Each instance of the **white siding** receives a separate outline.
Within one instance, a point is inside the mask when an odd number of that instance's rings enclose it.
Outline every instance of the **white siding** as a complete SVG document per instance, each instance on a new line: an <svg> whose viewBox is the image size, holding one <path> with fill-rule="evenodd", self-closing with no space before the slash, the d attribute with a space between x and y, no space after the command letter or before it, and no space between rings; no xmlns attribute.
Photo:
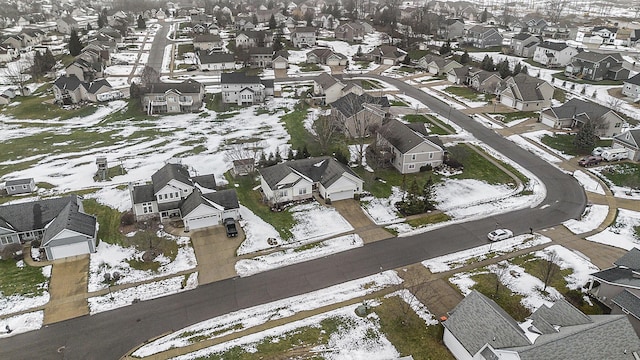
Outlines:
<svg viewBox="0 0 640 360"><path fill-rule="evenodd" d="M473 358L472 356L462 345L450 332L447 328L445 328L443 338L444 343L457 360L472 360Z"/></svg>

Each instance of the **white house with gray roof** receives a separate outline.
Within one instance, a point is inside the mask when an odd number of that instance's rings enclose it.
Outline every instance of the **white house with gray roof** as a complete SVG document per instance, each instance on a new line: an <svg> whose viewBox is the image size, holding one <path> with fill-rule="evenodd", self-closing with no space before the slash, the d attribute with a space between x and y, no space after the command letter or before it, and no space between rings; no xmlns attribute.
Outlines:
<svg viewBox="0 0 640 360"><path fill-rule="evenodd" d="M354 195L359 194L363 191L363 180L347 166L328 156L289 161L259 170L262 193L265 199L272 205L282 204L287 202L311 199L315 191L326 200L335 201L354 198Z"/></svg>
<svg viewBox="0 0 640 360"><path fill-rule="evenodd" d="M613 137L612 148L626 148L628 151L628 159L635 161L640 161L640 128L636 128L634 129L630 129L620 134Z"/></svg>
<svg viewBox="0 0 640 360"><path fill-rule="evenodd" d="M383 96L375 97L365 93L359 95L355 93L348 93L332 103L331 104L331 115L345 135L351 138L357 138L369 136L374 132L372 130L382 125L382 121L388 117L390 105L387 97Z"/></svg>
<svg viewBox="0 0 640 360"><path fill-rule="evenodd" d="M551 307L543 305L531 314L527 323L518 323L492 300L473 289L454 309L447 320L443 322L444 329L443 342L458 360L484 359L537 360L543 359L620 360L636 360L640 351L640 341L627 317L623 315L586 315L565 300L560 298Z"/></svg>
<svg viewBox="0 0 640 360"><path fill-rule="evenodd" d="M565 42L553 42L545 41L536 45L536 48L533 54L533 60L547 67L564 67L571 62L571 58L579 53L576 48L568 46Z"/></svg>
<svg viewBox="0 0 640 360"><path fill-rule="evenodd" d="M195 176L191 176L187 168L180 164L167 163L152 175L150 184L134 185L129 186L133 212L138 221L155 217L159 217L161 221L172 219L182 219L186 230L193 230L218 225L226 218L239 219L239 206L236 192L232 189L228 190L216 191L216 183L213 174Z"/></svg>
<svg viewBox="0 0 640 360"><path fill-rule="evenodd" d="M480 25L476 25L465 31L462 42L478 48L485 48L497 46L501 46L503 41L503 36L501 35L496 27L489 27Z"/></svg>
<svg viewBox="0 0 640 360"><path fill-rule="evenodd" d="M250 105L263 103L268 96L274 96L274 89L273 80L262 79L257 76L248 76L242 72L235 72L231 73L222 73L220 80L222 91L222 99L223 103L234 103L238 105Z"/></svg>
<svg viewBox="0 0 640 360"><path fill-rule="evenodd" d="M623 84L622 93L623 95L631 98L635 101L640 98L640 72L632 77L626 80L624 80Z"/></svg>
<svg viewBox="0 0 640 360"><path fill-rule="evenodd" d="M201 70L210 71L218 71L235 70L235 58L233 54L224 53L207 51L202 51L198 56L199 61Z"/></svg>
<svg viewBox="0 0 640 360"><path fill-rule="evenodd" d="M180 83L163 83L161 82L148 84L140 88L141 95L140 96L142 108L147 114L170 113L181 113L198 111L202 107L205 91L203 84L194 80L187 80Z"/></svg>
<svg viewBox="0 0 640 360"><path fill-rule="evenodd" d="M5 189L8 195L13 195L26 194L34 192L36 188L35 182L33 178L25 178L21 179L6 180L5 184Z"/></svg>
<svg viewBox="0 0 640 360"><path fill-rule="evenodd" d="M522 111L537 111L550 106L554 91L554 87L544 80L521 73L514 76L508 77L504 82L504 88L500 93L500 102L504 105Z"/></svg>
<svg viewBox="0 0 640 360"><path fill-rule="evenodd" d="M74 195L59 198L45 199L24 203L0 206L0 249L13 244L20 245L35 240L39 240L48 260L55 260L67 257L92 253L96 252L97 221L95 217L85 213L82 204L82 198Z"/></svg>
<svg viewBox="0 0 640 360"><path fill-rule="evenodd" d="M391 155L389 161L399 172L403 174L419 172L423 166L429 165L435 167L442 164L444 156L444 147L438 137L429 135L424 123L405 124L395 119L391 119L386 121L377 134L377 141L378 149L388 152Z"/></svg>
<svg viewBox="0 0 640 360"><path fill-rule="evenodd" d="M596 135L603 137L613 137L621 132L624 119L613 110L604 106L577 98L572 98L567 102L559 106L546 109L540 113L540 122L555 129L578 128L587 122L592 121L596 123Z"/></svg>

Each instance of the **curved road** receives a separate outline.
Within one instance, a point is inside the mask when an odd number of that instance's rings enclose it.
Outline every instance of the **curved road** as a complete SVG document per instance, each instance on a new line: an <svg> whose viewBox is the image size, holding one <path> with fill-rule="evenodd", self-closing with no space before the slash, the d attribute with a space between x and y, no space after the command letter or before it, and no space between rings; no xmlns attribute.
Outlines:
<svg viewBox="0 0 640 360"><path fill-rule="evenodd" d="M486 243L486 233L494 229L496 222L519 233L528 232L529 227L539 229L557 225L570 218L577 218L582 212L586 203L585 193L576 180L461 113L451 109L451 120L532 172L547 186L547 197L539 206L446 227L415 236L389 239L324 258L293 265L244 278L235 278L201 286L191 291L144 302L92 316L86 316L50 325L39 330L0 340L0 359L117 359L132 348L150 338L217 316L248 307L316 290L376 273L383 269L393 269L434 257ZM398 80L372 76L381 79L423 102L434 111L446 116L450 110L448 105Z"/></svg>

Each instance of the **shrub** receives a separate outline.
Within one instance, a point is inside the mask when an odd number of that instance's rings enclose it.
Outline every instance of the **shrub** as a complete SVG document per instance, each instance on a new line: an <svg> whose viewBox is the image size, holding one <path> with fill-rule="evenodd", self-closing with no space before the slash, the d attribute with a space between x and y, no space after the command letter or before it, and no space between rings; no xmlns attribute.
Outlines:
<svg viewBox="0 0 640 360"><path fill-rule="evenodd" d="M132 225L135 224L135 217L133 213L131 212L125 212L121 217L121 224L124 226Z"/></svg>
<svg viewBox="0 0 640 360"><path fill-rule="evenodd" d="M463 164L458 161L458 160L451 158L448 159L443 162L448 166L455 169L461 169L463 168Z"/></svg>
<svg viewBox="0 0 640 360"><path fill-rule="evenodd" d="M428 164L425 165L421 167L420 168L420 172L432 171L433 169L432 165Z"/></svg>

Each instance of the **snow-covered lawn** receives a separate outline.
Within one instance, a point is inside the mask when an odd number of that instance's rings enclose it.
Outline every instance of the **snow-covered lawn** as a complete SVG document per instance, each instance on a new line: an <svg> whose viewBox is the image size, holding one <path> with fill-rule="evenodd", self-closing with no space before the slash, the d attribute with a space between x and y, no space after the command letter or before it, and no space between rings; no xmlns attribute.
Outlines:
<svg viewBox="0 0 640 360"><path fill-rule="evenodd" d="M294 206L287 211L293 212L293 216L296 221L295 226L290 230L293 236L292 241L298 244L302 244L311 242L330 237L334 235L353 230L353 228L334 208L323 206L316 202L312 202L307 204ZM331 224L331 226L326 225Z"/></svg>
<svg viewBox="0 0 640 360"><path fill-rule="evenodd" d="M603 223L607 216L610 208L606 205L591 204L587 206L580 220L569 219L562 224L575 234L580 234L594 230Z"/></svg>
<svg viewBox="0 0 640 360"><path fill-rule="evenodd" d="M587 191L603 195L605 195L605 191L599 182L584 172L580 170L573 171L573 177L576 178L583 188Z"/></svg>
<svg viewBox="0 0 640 360"><path fill-rule="evenodd" d="M199 339L205 338L212 339L257 326L270 321L288 317L303 311L308 311L370 294L392 285L400 284L402 281L394 271L387 271L382 273L363 278L309 293L253 307L224 315L198 323L157 339L143 346L134 352L133 356L146 357L173 348L185 347L191 344L191 339L195 337ZM311 324L318 324L319 320L311 318L304 323ZM254 338L244 337L244 341ZM219 349L214 351L223 351ZM290 324L286 326L294 326Z"/></svg>
<svg viewBox="0 0 640 360"><path fill-rule="evenodd" d="M0 319L0 338L10 337L22 333L39 329L42 327L44 316L44 311L36 311L34 312L26 313L2 319ZM11 331L9 334L6 330L7 326Z"/></svg>
<svg viewBox="0 0 640 360"><path fill-rule="evenodd" d="M511 135L506 138L515 143L522 148L534 154L544 160L552 164L561 162L562 160L537 146L529 142L519 135Z"/></svg>
<svg viewBox="0 0 640 360"><path fill-rule="evenodd" d="M617 164L612 165L607 165L596 167L589 168L588 170L594 174L602 180L609 188L615 197L637 200L640 200L640 192L637 190L633 190L629 187L625 187L616 185L602 173L605 172L612 168L615 168L623 165Z"/></svg>
<svg viewBox="0 0 640 360"><path fill-rule="evenodd" d="M91 292L107 288L108 284L104 282L104 274L118 272L121 277L113 285L134 283L151 279L157 277L164 276L195 268L197 264L194 251L190 244L190 239L187 237L176 237L159 231L158 236L167 238L178 243L178 253L173 261L163 255L158 256L155 260L161 264L157 272L136 269L130 266L127 260L140 260L144 252L139 251L132 247L127 248L103 242L98 247L96 253L91 254L90 259L90 269L88 290Z"/></svg>
<svg viewBox="0 0 640 360"><path fill-rule="evenodd" d="M107 67L104 71L104 75L108 77L109 76L126 76L132 73L136 67L135 65L114 65Z"/></svg>
<svg viewBox="0 0 640 360"><path fill-rule="evenodd" d="M51 265L43 267L40 270L46 279L46 281L38 286L39 288L43 290L41 295L31 297L19 295L4 296L0 291L0 315L5 315L23 311L45 305L49 301L50 297L48 290L49 281L51 274ZM21 267L26 266L22 260L16 262L16 266ZM0 331L2 331L3 327Z"/></svg>
<svg viewBox="0 0 640 360"><path fill-rule="evenodd" d="M453 94L453 93L446 91L447 87L448 88L452 86L448 84L446 85L437 85L430 88L446 93L448 97L449 96L466 105L467 107L472 108L480 107L484 106L488 104L487 100L471 100L467 98ZM478 97L481 98L485 96L485 94L480 94L479 92Z"/></svg>
<svg viewBox="0 0 640 360"><path fill-rule="evenodd" d="M395 207L396 203L402 200L403 192L399 187L394 186L392 189L392 195L387 198L376 198L372 196L369 196L361 198L362 208L376 224L380 225L392 223L400 220L400 216ZM379 182L383 180L375 180Z"/></svg>
<svg viewBox="0 0 640 360"><path fill-rule="evenodd" d="M640 226L640 212L620 208L614 224L608 227L604 231L586 238L588 240L628 250L632 249L634 247L640 247L640 240L637 236L634 228Z"/></svg>

